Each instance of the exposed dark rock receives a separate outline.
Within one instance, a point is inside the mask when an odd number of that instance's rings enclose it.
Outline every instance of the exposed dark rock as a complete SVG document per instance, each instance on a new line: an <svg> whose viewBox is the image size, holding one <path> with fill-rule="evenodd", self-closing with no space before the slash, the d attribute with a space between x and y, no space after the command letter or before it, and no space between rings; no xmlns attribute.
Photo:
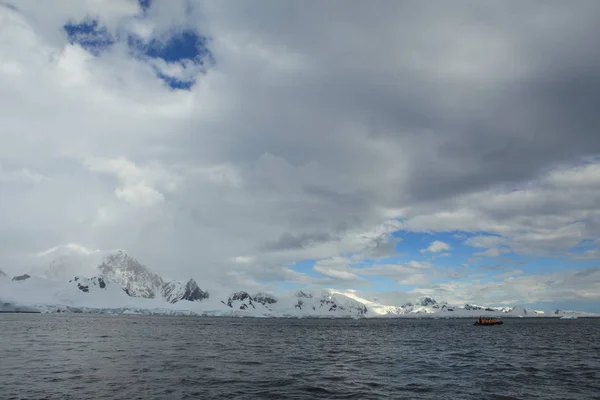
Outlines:
<svg viewBox="0 0 600 400"><path fill-rule="evenodd" d="M97 267L102 277L121 286L128 295L132 297L155 298L161 289L164 283L161 277L151 271L132 257L123 251L119 251L106 257L102 264Z"/></svg>
<svg viewBox="0 0 600 400"><path fill-rule="evenodd" d="M325 299L321 299L320 302L321 307L326 306L332 307L333 306L337 307L337 306L333 301L323 298Z"/></svg>
<svg viewBox="0 0 600 400"><path fill-rule="evenodd" d="M105 289L107 285L106 284L103 278L99 277L93 277L89 279L81 278L77 276L68 282L70 283L77 282L77 286L79 290L83 291L85 293L89 293L90 289L90 286L97 286L101 289Z"/></svg>
<svg viewBox="0 0 600 400"><path fill-rule="evenodd" d="M200 301L209 298L209 293L201 290L197 283L193 279L189 279L184 285L177 281L165 283L162 288L163 296L168 302L175 303L183 300L190 301Z"/></svg>
<svg viewBox="0 0 600 400"><path fill-rule="evenodd" d="M265 306L268 304L273 304L277 303L277 300L273 297L265 293L257 293L253 298L254 301L261 304Z"/></svg>
<svg viewBox="0 0 600 400"><path fill-rule="evenodd" d="M246 304L242 304L239 309L246 309L249 305L253 308L255 308L252 297L246 292L245 291L241 291L235 293L231 296L228 298L227 305L232 308L233 308L233 302L236 301L247 302ZM241 306L246 306L243 308Z"/></svg>
<svg viewBox="0 0 600 400"><path fill-rule="evenodd" d="M307 293L303 291L299 291L297 292L296 292L295 296L299 298L311 298L314 296L310 293Z"/></svg>
<svg viewBox="0 0 600 400"><path fill-rule="evenodd" d="M424 306L428 306L432 305L437 304L437 301L435 299L426 296L426 297L421 298L417 304L417 305Z"/></svg>
<svg viewBox="0 0 600 400"><path fill-rule="evenodd" d="M23 274L25 275L16 276L12 278L12 281L22 281L30 278L31 277L27 274Z"/></svg>
<svg viewBox="0 0 600 400"><path fill-rule="evenodd" d="M359 304L361 305L357 305L357 309L358 313L362 315L367 313L368 312L368 308L363 304Z"/></svg>

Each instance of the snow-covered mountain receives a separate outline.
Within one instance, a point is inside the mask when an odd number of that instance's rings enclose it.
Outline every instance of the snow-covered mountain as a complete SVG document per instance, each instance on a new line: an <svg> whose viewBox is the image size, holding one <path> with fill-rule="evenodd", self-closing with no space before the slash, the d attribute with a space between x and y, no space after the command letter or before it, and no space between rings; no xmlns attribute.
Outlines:
<svg viewBox="0 0 600 400"><path fill-rule="evenodd" d="M90 250L75 244L68 244L60 246L54 247L36 255L41 261L45 260L49 262L49 266L42 271L41 276L48 279L58 281L68 280L76 276L90 276L96 274L96 269L106 255L110 254L110 252L97 250ZM35 273L32 270L31 274Z"/></svg>
<svg viewBox="0 0 600 400"><path fill-rule="evenodd" d="M165 282L162 277L152 272L133 257L129 256L125 251L119 250L118 252L108 255L98 267L99 276L110 282L117 284L131 297L138 297L151 299L156 298L162 298L170 303L176 303L183 300L192 301L199 301L209 298L208 292L202 290L194 280Z"/></svg>
<svg viewBox="0 0 600 400"><path fill-rule="evenodd" d="M400 305L381 304L375 299L365 299L350 291L325 290L320 292L301 291L279 295L261 292L252 294L245 291L239 291L223 296L210 295L208 291L201 289L197 282L192 279L166 282L123 250L106 256L97 268L84 268L81 272L93 272L91 276L78 275L66 280L56 279L57 275L43 273L39 276L21 275L10 278L0 273L0 311L35 310L46 312L72 312L205 315L279 317L349 317L353 318L374 317L396 318L409 317L477 317L481 315L515 317L530 317L597 316L590 313L555 310L546 312L517 306L511 307L490 307L471 304L453 305L426 296Z"/></svg>
<svg viewBox="0 0 600 400"><path fill-rule="evenodd" d="M92 290L101 289L106 289L107 285L103 278L99 277L85 278L76 277L68 283L72 283L77 286L78 289L85 293L89 293L91 288Z"/></svg>
<svg viewBox="0 0 600 400"><path fill-rule="evenodd" d="M202 290L193 279L189 279L187 282L181 281L173 281L164 283L161 289L161 294L166 301L173 303L184 300L191 301L199 301L210 298L208 292Z"/></svg>
<svg viewBox="0 0 600 400"><path fill-rule="evenodd" d="M293 316L300 317L317 316L315 317L334 316L341 316L345 317L360 316L366 316L368 310L366 306L355 300L343 295L334 293L327 291L317 294L302 291L294 293L290 296L280 297L265 293L259 293L252 295L245 291L241 291L233 294L226 299L220 302L231 309L231 313L235 313L239 310L247 311L252 314L256 314L267 316L292 317Z"/></svg>
<svg viewBox="0 0 600 400"><path fill-rule="evenodd" d="M135 259L130 257L125 251L121 250L114 254L108 255L102 263L98 267L99 274L108 281L113 282L121 286L130 297L154 298L160 296L164 283L162 278L149 270Z"/></svg>
<svg viewBox="0 0 600 400"><path fill-rule="evenodd" d="M0 269L0 277L7 277L7 275L8 274L4 273L4 271Z"/></svg>

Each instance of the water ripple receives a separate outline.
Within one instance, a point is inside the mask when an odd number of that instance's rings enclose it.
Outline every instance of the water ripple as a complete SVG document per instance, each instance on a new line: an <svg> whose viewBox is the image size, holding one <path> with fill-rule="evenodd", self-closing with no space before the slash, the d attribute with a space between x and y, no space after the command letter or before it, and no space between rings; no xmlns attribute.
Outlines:
<svg viewBox="0 0 600 400"><path fill-rule="evenodd" d="M600 394L600 354L597 340L600 332L600 319L582 319L566 322L558 320L508 319L499 329L480 329L467 320L284 320L172 317L6 314L0 316L0 385L3 399L166 399L183 398L271 399L368 399L395 398L427 399L590 399Z"/></svg>

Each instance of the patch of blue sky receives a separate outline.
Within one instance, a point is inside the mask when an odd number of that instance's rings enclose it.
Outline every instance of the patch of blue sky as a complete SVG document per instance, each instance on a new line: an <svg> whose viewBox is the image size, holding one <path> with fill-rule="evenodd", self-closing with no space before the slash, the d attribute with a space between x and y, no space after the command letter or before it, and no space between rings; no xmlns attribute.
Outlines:
<svg viewBox="0 0 600 400"><path fill-rule="evenodd" d="M126 42L129 48L130 55L153 65L156 76L172 89L187 90L192 88L196 82L193 77L198 69L193 67L203 66L215 63L214 57L207 46L208 39L194 30L185 30L173 31L170 35L159 39L155 38L146 41L130 32L112 35L98 20L89 18L82 21L69 21L63 27L71 44L77 43L93 55L98 56L104 51L109 49L118 41ZM179 63L184 70L191 65L194 70L190 77L172 76L156 66L159 59L167 63ZM153 4L148 0L139 0L141 9L145 11Z"/></svg>
<svg viewBox="0 0 600 400"><path fill-rule="evenodd" d="M577 245L570 249L571 253L575 256L583 256L587 251L595 250L599 248L599 241L598 243L599 238L590 238L592 239L587 239L580 241Z"/></svg>
<svg viewBox="0 0 600 400"><path fill-rule="evenodd" d="M420 253L421 250L425 249L434 241L440 241L448 244L451 248L449 252L456 255L469 255L473 253L474 248L465 244L466 239L476 236L487 236L488 234L484 232L466 232L458 231L430 233L410 232L401 230L393 233L392 236L403 239L396 245L396 251L403 253L408 252L412 254L421 254L430 255L436 253Z"/></svg>
<svg viewBox="0 0 600 400"><path fill-rule="evenodd" d="M138 4L139 4L141 9L145 12L146 11L150 8L152 4L152 0L138 0Z"/></svg>
<svg viewBox="0 0 600 400"><path fill-rule="evenodd" d="M206 48L207 38L191 30L186 30L174 33L165 41L153 39L146 45L139 41L131 42L138 45L145 55L152 58L160 58L170 63L191 60L198 64L203 65L205 57L210 55L210 51Z"/></svg>
<svg viewBox="0 0 600 400"><path fill-rule="evenodd" d="M453 232L429 234L399 231L392 235L404 239L396 245L397 255L376 259L362 259L351 265L358 270L376 265L405 265L411 261L430 262L437 273L432 278L432 283L445 283L454 281L471 282L476 281L481 283L502 281L511 276L518 276L539 275L572 269L590 267L596 265L595 260L580 260L576 262L566 258L523 256L508 252L497 257L483 256L474 258L474 253L486 251L486 249L467 245L465 240L477 236L490 236L485 232ZM398 282L386 277L366 275L356 272L379 290L400 290ZM312 277L320 278L325 277L313 269L317 260L305 260L296 263L291 268ZM429 252L422 253L421 250L425 249L435 240L441 241L451 246L447 256L443 256L444 252L433 253ZM593 247L593 242L587 241L580 246L582 252ZM424 267L423 272L427 274L428 269ZM404 287L403 290L410 290L410 287ZM516 269L522 273L514 272Z"/></svg>
<svg viewBox="0 0 600 400"><path fill-rule="evenodd" d="M322 275L313 270L313 266L314 266L317 260L312 259L314 260L304 260L295 262L294 264L289 267L291 269L298 272L303 273L309 276L314 277L322 277Z"/></svg>
<svg viewBox="0 0 600 400"><path fill-rule="evenodd" d="M109 33L105 27L101 26L97 20L91 19L78 22L71 21L64 25L63 28L67 34L68 39L71 44L77 43L78 44L87 51L97 56L116 42L116 39Z"/></svg>
<svg viewBox="0 0 600 400"><path fill-rule="evenodd" d="M206 46L207 42L207 38L193 31L186 30L173 34L165 40L152 39L147 43L134 35L130 35L127 40L131 54L142 60L163 60L167 63L178 63L185 69L190 63L194 66L204 66L207 59L210 64L214 64L214 59L212 54ZM157 77L161 79L169 86L174 89L179 89L188 90L196 83L195 79L181 79L183 78L168 75L155 66L154 67Z"/></svg>
<svg viewBox="0 0 600 400"><path fill-rule="evenodd" d="M173 89L188 90L195 84L195 80L184 80L175 78L162 73L158 71L156 73L158 77L164 81L167 85Z"/></svg>

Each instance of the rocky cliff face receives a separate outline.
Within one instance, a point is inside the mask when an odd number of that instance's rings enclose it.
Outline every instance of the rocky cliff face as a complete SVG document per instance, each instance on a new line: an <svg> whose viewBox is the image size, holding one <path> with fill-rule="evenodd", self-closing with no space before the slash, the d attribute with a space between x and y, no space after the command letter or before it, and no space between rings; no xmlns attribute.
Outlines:
<svg viewBox="0 0 600 400"><path fill-rule="evenodd" d="M13 281L22 281L26 280L30 278L30 275L26 274L24 274L22 275L13 277L12 280Z"/></svg>
<svg viewBox="0 0 600 400"><path fill-rule="evenodd" d="M120 286L130 297L153 298L163 298L170 303L174 303L185 300L188 301L200 301L209 298L209 293L200 289L199 285L192 279L185 281L176 281L166 282L158 275L152 272L146 267L123 251L118 251L117 253L109 255L105 259L98 267L99 274L107 282L112 282Z"/></svg>
<svg viewBox="0 0 600 400"><path fill-rule="evenodd" d="M180 281L172 281L164 284L162 288L162 295L165 300L171 303L175 303L182 300L191 301L200 301L209 298L209 293L202 290L194 280L192 278L186 282Z"/></svg>
<svg viewBox="0 0 600 400"><path fill-rule="evenodd" d="M428 306L432 306L438 303L437 302L437 301L431 297L422 297L417 301L417 305L426 307Z"/></svg>
<svg viewBox="0 0 600 400"><path fill-rule="evenodd" d="M118 251L117 253L109 255L98 267L99 275L108 281L113 282L121 286L130 297L154 298L162 295L161 291L164 283L161 277L153 273L135 259L123 251Z"/></svg>
<svg viewBox="0 0 600 400"><path fill-rule="evenodd" d="M238 310L257 309L262 309L266 311L271 311L271 306L277 303L277 299L274 297L266 293L258 293L254 295L251 295L247 292L243 291L239 291L228 297L227 301L220 301L229 307Z"/></svg>

